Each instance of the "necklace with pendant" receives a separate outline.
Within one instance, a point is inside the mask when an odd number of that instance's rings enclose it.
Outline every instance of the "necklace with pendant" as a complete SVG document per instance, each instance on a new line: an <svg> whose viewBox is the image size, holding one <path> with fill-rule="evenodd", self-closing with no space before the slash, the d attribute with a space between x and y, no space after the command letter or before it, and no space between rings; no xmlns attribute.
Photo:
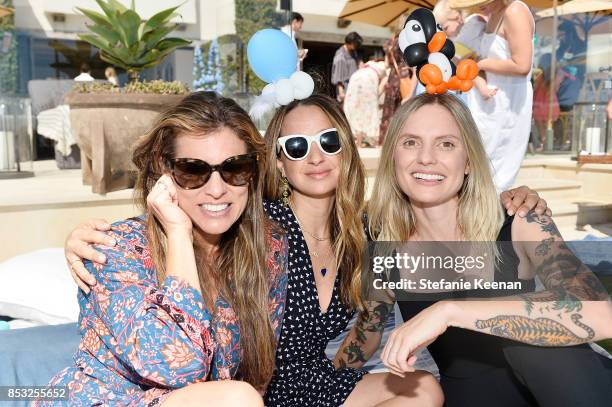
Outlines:
<svg viewBox="0 0 612 407"><path fill-rule="evenodd" d="M292 205L291 201L289 201L289 206L293 212L296 220L301 230L319 242L322 241L331 240L328 238L318 237L304 229L299 219L297 214ZM312 250L308 247L309 254L318 259L319 257L319 252ZM324 278L325 277L329 269L325 266L319 270ZM330 248L328 255L325 259L325 265L331 256L329 254L333 254ZM308 242L305 235L304 236L307 246L308 246Z"/></svg>
<svg viewBox="0 0 612 407"><path fill-rule="evenodd" d="M325 258L323 263L326 264L331 259L329 258L333 258L333 253L331 249L330 249L326 257ZM328 271L328 269L326 265L319 270L323 277L325 277ZM318 259L320 255L318 251L314 251L309 249L309 254ZM308 246L308 242L306 241L306 242Z"/></svg>

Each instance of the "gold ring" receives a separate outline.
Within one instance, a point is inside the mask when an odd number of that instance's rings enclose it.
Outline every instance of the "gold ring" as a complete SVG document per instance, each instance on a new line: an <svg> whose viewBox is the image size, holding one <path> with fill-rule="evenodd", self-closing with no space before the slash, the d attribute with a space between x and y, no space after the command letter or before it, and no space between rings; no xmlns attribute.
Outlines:
<svg viewBox="0 0 612 407"><path fill-rule="evenodd" d="M71 268L73 264L77 262L82 261L81 259L78 259L74 260L70 262L69 263L69 264Z"/></svg>

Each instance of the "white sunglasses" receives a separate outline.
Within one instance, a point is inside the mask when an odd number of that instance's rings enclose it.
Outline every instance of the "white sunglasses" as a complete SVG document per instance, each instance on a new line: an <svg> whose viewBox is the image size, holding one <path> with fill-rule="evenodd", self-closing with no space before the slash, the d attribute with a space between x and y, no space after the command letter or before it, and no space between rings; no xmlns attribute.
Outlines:
<svg viewBox="0 0 612 407"><path fill-rule="evenodd" d="M277 155L282 149L289 160L302 160L306 158L310 152L312 142L316 142L321 152L327 155L332 156L337 154L341 151L341 147L338 132L336 128L331 128L322 131L315 135L302 135L298 134L279 137L277 143Z"/></svg>

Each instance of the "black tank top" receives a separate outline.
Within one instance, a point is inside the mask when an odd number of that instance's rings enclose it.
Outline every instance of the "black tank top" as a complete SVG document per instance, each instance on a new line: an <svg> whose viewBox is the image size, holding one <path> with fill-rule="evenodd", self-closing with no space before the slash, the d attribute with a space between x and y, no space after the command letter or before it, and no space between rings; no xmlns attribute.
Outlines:
<svg viewBox="0 0 612 407"><path fill-rule="evenodd" d="M427 348L437 364L441 374L450 377L469 377L492 368L507 366L502 349L513 342L504 338L464 329L450 327ZM499 245L500 257L504 263L504 267L495 267L495 281L518 281L518 269L519 259L511 245ZM435 302L432 301L398 301L404 322L408 320ZM498 235L497 241L512 241L511 232L513 217L507 216ZM521 280L521 290L506 290L500 295L513 295L526 292L533 292L535 288L535 280ZM460 296L468 298L481 294L467 291Z"/></svg>

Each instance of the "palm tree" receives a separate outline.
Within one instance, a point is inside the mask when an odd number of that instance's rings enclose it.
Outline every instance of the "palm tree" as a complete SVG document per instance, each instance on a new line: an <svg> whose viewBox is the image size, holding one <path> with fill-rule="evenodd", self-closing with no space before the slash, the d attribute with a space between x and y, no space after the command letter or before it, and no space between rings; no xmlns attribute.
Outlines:
<svg viewBox="0 0 612 407"><path fill-rule="evenodd" d="M99 49L101 59L125 70L131 82L138 81L142 70L159 64L165 57L179 47L189 45L191 41L178 38L165 37L176 28L178 24L170 23L171 19L178 15L175 11L179 6L161 11L145 21L136 13L134 0L132 0L130 9L126 7L117 0L95 0L102 10L103 14L92 10L76 8L94 23L86 25L93 34L78 34L80 39L91 44Z"/></svg>

